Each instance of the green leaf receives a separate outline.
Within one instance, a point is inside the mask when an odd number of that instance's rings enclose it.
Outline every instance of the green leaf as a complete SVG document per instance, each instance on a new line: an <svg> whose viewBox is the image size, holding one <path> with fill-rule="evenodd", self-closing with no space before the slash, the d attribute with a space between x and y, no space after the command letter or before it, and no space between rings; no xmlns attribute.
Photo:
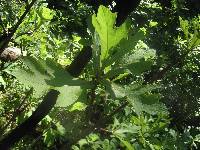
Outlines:
<svg viewBox="0 0 200 150"><path fill-rule="evenodd" d="M56 125L56 129L58 130L56 130L58 134L63 136L65 133L66 132L64 127L63 127L59 122L54 125Z"/></svg>
<svg viewBox="0 0 200 150"><path fill-rule="evenodd" d="M128 67L118 67L120 68L112 69L105 74L104 78L109 79L110 79L117 76L121 74L127 73L131 73L130 72L127 68Z"/></svg>
<svg viewBox="0 0 200 150"><path fill-rule="evenodd" d="M97 141L99 138L100 137L96 134L92 133L88 136L88 141L93 142Z"/></svg>
<svg viewBox="0 0 200 150"><path fill-rule="evenodd" d="M146 50L142 49L141 49L139 50L138 50L132 54L127 55L116 63L112 68L112 69L105 74L105 78L112 78L117 76L121 74L127 73L131 73L135 75L141 75L144 71L149 70L153 63L153 59L155 56L155 51L151 49Z"/></svg>
<svg viewBox="0 0 200 150"><path fill-rule="evenodd" d="M130 74L131 73L126 73L128 72L124 73L123 73L117 76L117 77L112 80L114 82L118 80L120 80L124 78Z"/></svg>
<svg viewBox="0 0 200 150"><path fill-rule="evenodd" d="M45 66L41 60L38 60L34 58L30 57L25 57L23 60L24 64L29 67L29 69L25 69L17 68L16 66L15 70L10 73L13 75L21 82L26 86L30 86L34 88L35 93L34 93L36 97L39 97L43 95L43 93L48 91L49 87L48 85L47 87L46 81L50 80L51 79L51 75L50 75L46 72L45 71Z"/></svg>
<svg viewBox="0 0 200 150"><path fill-rule="evenodd" d="M156 85L138 85L136 84L128 86L123 87L113 83L107 81L107 84L103 84L106 86L106 91L114 98L118 98L127 97L126 99L129 101L135 111L138 115L143 112L149 113L150 114L154 114L163 113L167 114L167 109L163 104L159 102L160 95L155 94L151 94L151 91L160 87Z"/></svg>
<svg viewBox="0 0 200 150"><path fill-rule="evenodd" d="M81 102L77 102L74 104L73 105L70 109L70 111L76 111L74 110L82 111L86 109L87 105Z"/></svg>
<svg viewBox="0 0 200 150"><path fill-rule="evenodd" d="M195 142L199 142L200 144L200 134L197 134L194 139Z"/></svg>
<svg viewBox="0 0 200 150"><path fill-rule="evenodd" d="M200 45L200 32L196 31L195 32L192 37L189 43L189 49L191 49L195 48Z"/></svg>
<svg viewBox="0 0 200 150"><path fill-rule="evenodd" d="M56 103L56 106L61 107L65 107L69 106L75 102L79 99L80 95L82 95L82 90L80 86L72 86L64 85L61 87L55 87L55 89L56 89L62 94L60 94Z"/></svg>
<svg viewBox="0 0 200 150"><path fill-rule="evenodd" d="M48 146L46 147L51 147L49 146L53 145L55 137L54 138L54 134L52 130L53 129L49 129L43 136L44 136L44 143Z"/></svg>
<svg viewBox="0 0 200 150"><path fill-rule="evenodd" d="M128 133L133 133L131 134L135 133L139 133L137 132L141 129L140 128L139 126L131 125L124 125L124 127L121 127L113 132L114 135L122 135Z"/></svg>
<svg viewBox="0 0 200 150"><path fill-rule="evenodd" d="M53 17L53 11L48 8L44 7L42 7L38 14L39 14L40 17L46 20L51 20Z"/></svg>
<svg viewBox="0 0 200 150"><path fill-rule="evenodd" d="M6 85L6 82L4 80L2 76L0 76L0 84L4 86Z"/></svg>
<svg viewBox="0 0 200 150"><path fill-rule="evenodd" d="M166 107L163 103L157 102L159 103L149 104L151 105L142 103L142 101L136 97L130 97L131 100L130 100L135 112L137 113L135 114L141 115L142 112L145 112L152 115L159 114L168 114L168 112Z"/></svg>
<svg viewBox="0 0 200 150"><path fill-rule="evenodd" d="M179 16L180 26L185 35L186 39L188 39L189 34L188 29L189 31L189 22L186 20L184 20L180 17Z"/></svg>
<svg viewBox="0 0 200 150"><path fill-rule="evenodd" d="M159 88L161 87L155 84L149 85L151 84L146 85L138 84L131 84L133 85L126 86L125 89L126 90L128 95L131 96L135 96L133 97L138 96L139 96L146 93Z"/></svg>
<svg viewBox="0 0 200 150"><path fill-rule="evenodd" d="M117 15L116 13L112 13L109 9L103 6L100 6L98 10L97 16L95 15L92 16L92 23L98 33L100 38L101 48L101 59L102 61L108 58L108 57L111 53L109 50L113 47L117 45L121 40L122 39L127 37L127 28L125 23L123 24L119 27L115 27L115 22Z"/></svg>
<svg viewBox="0 0 200 150"><path fill-rule="evenodd" d="M137 45L138 41L144 39L145 35L144 37L144 31L142 30L138 30L140 31L135 32L137 33L131 34L127 37L129 38L125 38L121 40L117 47L116 47L112 50L116 52L103 62L102 67L103 69L108 66L112 65L113 63L118 64L119 60L120 61L119 57L120 58L125 56L125 54L129 53L134 50L136 45Z"/></svg>
<svg viewBox="0 0 200 150"><path fill-rule="evenodd" d="M60 94L57 101L56 106L61 107L66 107L74 103L79 97L82 93L82 90L90 86L86 81L81 80L74 78L59 65L52 60L51 59L47 59L46 61L41 59L37 59L33 57L25 57L23 60L24 64L30 69L24 68L19 68L15 69L12 73L16 78L26 86L28 86L33 87L35 92L34 93L36 97L40 97L41 96L50 89L54 89L59 90Z"/></svg>
<svg viewBox="0 0 200 150"><path fill-rule="evenodd" d="M130 71L132 74L136 75L140 75L145 71L149 70L150 69L152 65L152 61L146 61L143 59L142 59L137 62L127 65L127 67Z"/></svg>
<svg viewBox="0 0 200 150"><path fill-rule="evenodd" d="M126 96L126 93L123 87L112 82L110 82L107 80L103 80L103 82L102 82L105 87L107 92L111 95L112 98L122 98Z"/></svg>
<svg viewBox="0 0 200 150"><path fill-rule="evenodd" d="M80 146L81 147L82 147L87 144L88 144L88 141L86 139L82 139L78 141L78 143Z"/></svg>
<svg viewBox="0 0 200 150"><path fill-rule="evenodd" d="M159 25L158 24L158 22L154 21L150 21L149 26L152 27Z"/></svg>
<svg viewBox="0 0 200 150"><path fill-rule="evenodd" d="M131 143L127 141L122 139L123 138L118 137L118 138L124 145L127 149L128 150L135 150L135 148L130 144Z"/></svg>

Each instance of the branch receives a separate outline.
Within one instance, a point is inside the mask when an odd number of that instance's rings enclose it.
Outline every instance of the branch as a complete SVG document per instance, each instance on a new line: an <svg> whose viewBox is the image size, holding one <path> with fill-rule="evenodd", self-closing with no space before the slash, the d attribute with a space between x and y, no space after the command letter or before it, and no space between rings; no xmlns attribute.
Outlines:
<svg viewBox="0 0 200 150"><path fill-rule="evenodd" d="M116 26L120 26L127 18L129 14L135 10L138 6L140 4L141 0L116 0L116 6L115 6L113 11L116 12L117 12Z"/></svg>
<svg viewBox="0 0 200 150"><path fill-rule="evenodd" d="M83 47L83 48L75 58L67 69L68 72L74 77L78 77L81 73L85 67L92 57L92 48L90 46L87 46Z"/></svg>

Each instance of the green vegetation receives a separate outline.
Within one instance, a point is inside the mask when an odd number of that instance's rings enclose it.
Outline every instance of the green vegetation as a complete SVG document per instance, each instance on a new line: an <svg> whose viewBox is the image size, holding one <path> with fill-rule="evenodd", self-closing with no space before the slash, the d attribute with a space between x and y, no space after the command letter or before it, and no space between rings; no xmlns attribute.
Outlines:
<svg viewBox="0 0 200 150"><path fill-rule="evenodd" d="M58 1L54 0L27 0L11 1L2 0L0 4L0 107L0 149L27 150L37 149L46 150L50 149L97 150L191 150L200 149L200 102L200 62L200 8L200 2L193 0L127 0L119 1L62 0Z"/></svg>

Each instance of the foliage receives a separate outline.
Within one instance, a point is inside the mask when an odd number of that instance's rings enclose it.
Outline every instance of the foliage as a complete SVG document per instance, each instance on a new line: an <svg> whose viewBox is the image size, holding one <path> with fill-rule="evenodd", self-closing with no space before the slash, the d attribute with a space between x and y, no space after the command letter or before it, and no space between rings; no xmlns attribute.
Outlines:
<svg viewBox="0 0 200 150"><path fill-rule="evenodd" d="M104 149L108 150L123 149L133 150L146 149L156 150L165 149L196 149L200 148L199 129L199 72L200 18L194 14L183 13L190 8L187 1L170 1L170 6L161 1L141 1L140 5L122 25L117 24L118 14L114 12L116 3L104 2L97 2L100 4L109 5L109 8L101 5L96 11L96 5L89 7L90 1L67 1L63 0L58 2L51 0L44 1L38 0L20 24L8 45L21 48L23 57L15 62L1 60L0 73L0 110L1 114L0 129L2 137L0 143L21 125L36 113L43 103L45 95L52 89L59 91L59 95L54 108L49 109L46 115L28 135L22 137L19 142L14 144L13 149L72 149L76 150L93 149ZM7 1L2 1L0 11L0 41L2 45L4 37L15 25L30 3L29 1L12 1L10 6ZM72 77L69 67L89 45L92 49L92 57L81 74L77 77ZM90 19L85 18L90 14ZM93 9L97 12L95 15Z"/></svg>

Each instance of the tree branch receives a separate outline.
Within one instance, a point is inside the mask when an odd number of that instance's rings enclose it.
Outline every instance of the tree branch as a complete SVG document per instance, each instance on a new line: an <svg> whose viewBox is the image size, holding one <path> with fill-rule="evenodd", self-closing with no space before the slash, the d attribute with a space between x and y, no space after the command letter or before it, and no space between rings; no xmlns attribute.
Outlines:
<svg viewBox="0 0 200 150"><path fill-rule="evenodd" d="M120 26L127 18L129 14L135 10L138 6L140 4L141 0L116 0L116 5L113 10L115 12L117 12L116 26Z"/></svg>
<svg viewBox="0 0 200 150"><path fill-rule="evenodd" d="M85 67L92 57L92 48L90 46L87 46L83 47L83 48L75 58L67 69L68 72L74 77L78 77L81 73Z"/></svg>

